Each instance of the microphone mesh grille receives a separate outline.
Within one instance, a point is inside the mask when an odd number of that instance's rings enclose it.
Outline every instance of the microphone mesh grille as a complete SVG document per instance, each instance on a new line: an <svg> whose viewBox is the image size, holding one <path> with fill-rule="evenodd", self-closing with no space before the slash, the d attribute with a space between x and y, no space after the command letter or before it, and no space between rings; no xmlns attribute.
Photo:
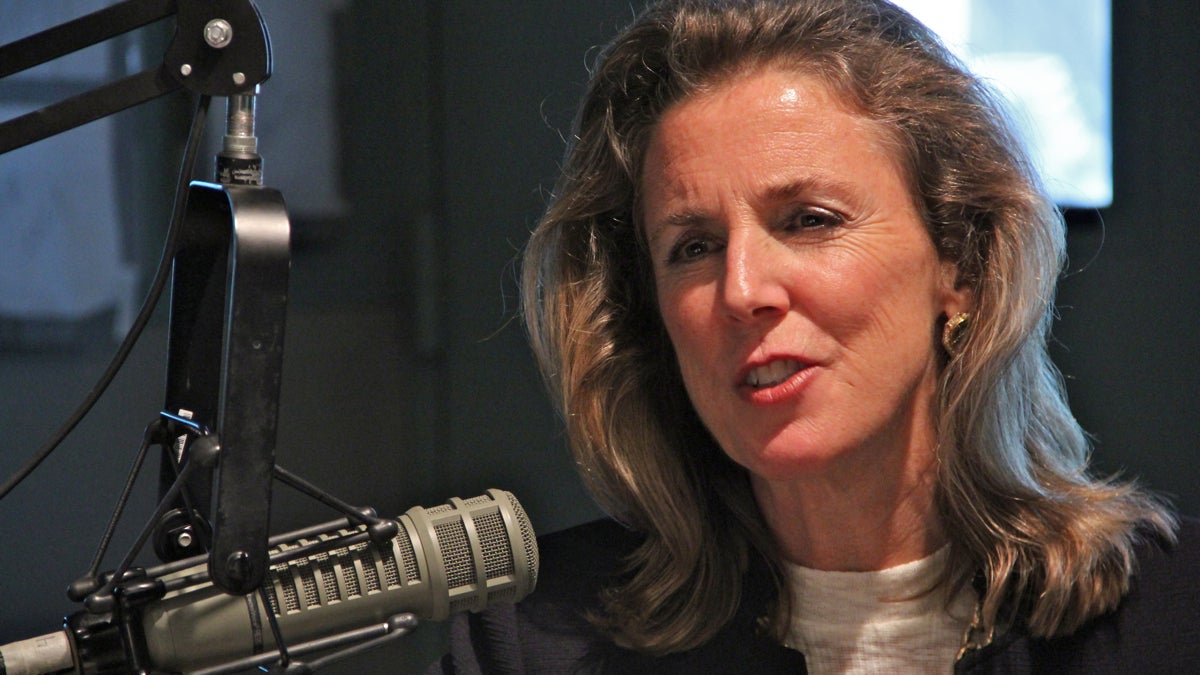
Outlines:
<svg viewBox="0 0 1200 675"><path fill-rule="evenodd" d="M334 559L325 553L320 553L315 557L321 576L323 588L327 597L330 602L340 600L341 596L335 575Z"/></svg>
<svg viewBox="0 0 1200 675"><path fill-rule="evenodd" d="M399 551L401 559L400 566L404 573L404 581L406 585L415 582L419 580L419 570L413 545L410 536L405 535L403 536L397 536L394 541L398 544ZM390 574L396 569L396 562L393 557L389 571L389 584L391 584ZM399 575L397 570L396 576L398 580ZM398 586L399 581L395 582Z"/></svg>
<svg viewBox="0 0 1200 675"><path fill-rule="evenodd" d="M358 576L352 560L347 559L343 565L343 580L348 598L361 597L362 591Z"/></svg>
<svg viewBox="0 0 1200 675"><path fill-rule="evenodd" d="M289 613L300 610L300 604L290 567L285 566L277 572L279 585L283 592L284 598L284 611ZM273 610L278 614L278 607Z"/></svg>
<svg viewBox="0 0 1200 675"><path fill-rule="evenodd" d="M424 510L424 521L431 529L443 566L446 589L451 592L450 613L477 609L490 603L524 597L536 584L539 565L537 543L526 512L510 492L490 489L489 494ZM423 582L413 533L405 529L381 550L366 540L337 547L339 536L363 533L361 528L333 531L274 547L272 554L325 542L336 547L271 565L264 591L272 614L283 616ZM519 545L526 554L518 570ZM441 522L431 522L430 515L443 514ZM521 544L513 540L519 533Z"/></svg>
<svg viewBox="0 0 1200 675"><path fill-rule="evenodd" d="M363 585L368 594L381 590L379 575L375 563L377 557L375 554L376 548L369 543L366 542L350 547L355 551L355 555L362 560L363 580Z"/></svg>
<svg viewBox="0 0 1200 675"><path fill-rule="evenodd" d="M539 555L536 543L536 536L526 513L521 505L512 494L506 491L500 491L508 501L514 511L528 563L528 573L530 581L530 589L535 588L540 564Z"/></svg>
<svg viewBox="0 0 1200 675"><path fill-rule="evenodd" d="M300 575L304 597L305 605L310 607L320 604L320 602L315 575L313 570L307 559L302 559L297 566Z"/></svg>
<svg viewBox="0 0 1200 675"><path fill-rule="evenodd" d="M510 552L507 532L504 526L503 519L498 510L475 517L475 523L484 557L485 570L486 578L490 580L514 573L513 557Z"/></svg>
<svg viewBox="0 0 1200 675"><path fill-rule="evenodd" d="M460 519L455 519L435 525L435 534L442 554L446 570L447 586L452 589L474 584L476 580L474 562L471 556L471 550L464 526Z"/></svg>
<svg viewBox="0 0 1200 675"><path fill-rule="evenodd" d="M368 541L358 542L272 565L269 569L265 588L271 611L279 616L373 594L381 591L399 588L421 580L413 544L409 537L402 534L393 539L397 546L380 549ZM363 532L359 530L341 530L336 534L324 534L318 539L301 539L295 544L282 544L271 550L275 554L297 546L323 542L336 544L339 537Z"/></svg>

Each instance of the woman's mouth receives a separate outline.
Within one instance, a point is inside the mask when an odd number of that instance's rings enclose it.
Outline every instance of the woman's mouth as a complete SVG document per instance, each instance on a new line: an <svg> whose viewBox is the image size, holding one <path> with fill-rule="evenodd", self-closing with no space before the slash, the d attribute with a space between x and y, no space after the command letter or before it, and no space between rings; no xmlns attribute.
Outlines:
<svg viewBox="0 0 1200 675"><path fill-rule="evenodd" d="M747 374L744 381L745 385L758 389L773 387L783 382L804 368L804 364L794 359L782 359L751 369Z"/></svg>

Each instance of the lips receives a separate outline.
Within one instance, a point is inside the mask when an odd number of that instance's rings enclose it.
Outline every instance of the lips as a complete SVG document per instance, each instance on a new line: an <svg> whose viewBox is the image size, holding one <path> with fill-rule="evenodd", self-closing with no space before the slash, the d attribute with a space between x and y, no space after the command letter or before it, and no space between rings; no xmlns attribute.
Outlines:
<svg viewBox="0 0 1200 675"><path fill-rule="evenodd" d="M761 389L775 386L784 382L793 375L804 368L804 363L794 359L781 359L750 369L744 379L744 384L756 389Z"/></svg>

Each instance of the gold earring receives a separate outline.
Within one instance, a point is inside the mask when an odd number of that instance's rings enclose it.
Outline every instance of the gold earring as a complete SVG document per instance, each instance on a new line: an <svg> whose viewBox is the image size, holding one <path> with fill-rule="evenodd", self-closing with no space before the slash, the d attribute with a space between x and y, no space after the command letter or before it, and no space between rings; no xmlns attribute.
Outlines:
<svg viewBox="0 0 1200 675"><path fill-rule="evenodd" d="M942 344L946 351L952 356L957 356L961 348L963 342L970 327L971 314L966 312L959 312L946 321L943 329L942 338Z"/></svg>

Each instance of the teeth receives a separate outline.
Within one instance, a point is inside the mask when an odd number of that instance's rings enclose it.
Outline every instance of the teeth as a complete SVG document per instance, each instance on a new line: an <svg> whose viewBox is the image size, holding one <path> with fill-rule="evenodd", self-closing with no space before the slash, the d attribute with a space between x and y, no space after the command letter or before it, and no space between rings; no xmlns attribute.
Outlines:
<svg viewBox="0 0 1200 675"><path fill-rule="evenodd" d="M762 388L777 385L801 369L801 364L797 360L786 360L774 361L769 364L754 369L748 373L746 381L750 386Z"/></svg>

